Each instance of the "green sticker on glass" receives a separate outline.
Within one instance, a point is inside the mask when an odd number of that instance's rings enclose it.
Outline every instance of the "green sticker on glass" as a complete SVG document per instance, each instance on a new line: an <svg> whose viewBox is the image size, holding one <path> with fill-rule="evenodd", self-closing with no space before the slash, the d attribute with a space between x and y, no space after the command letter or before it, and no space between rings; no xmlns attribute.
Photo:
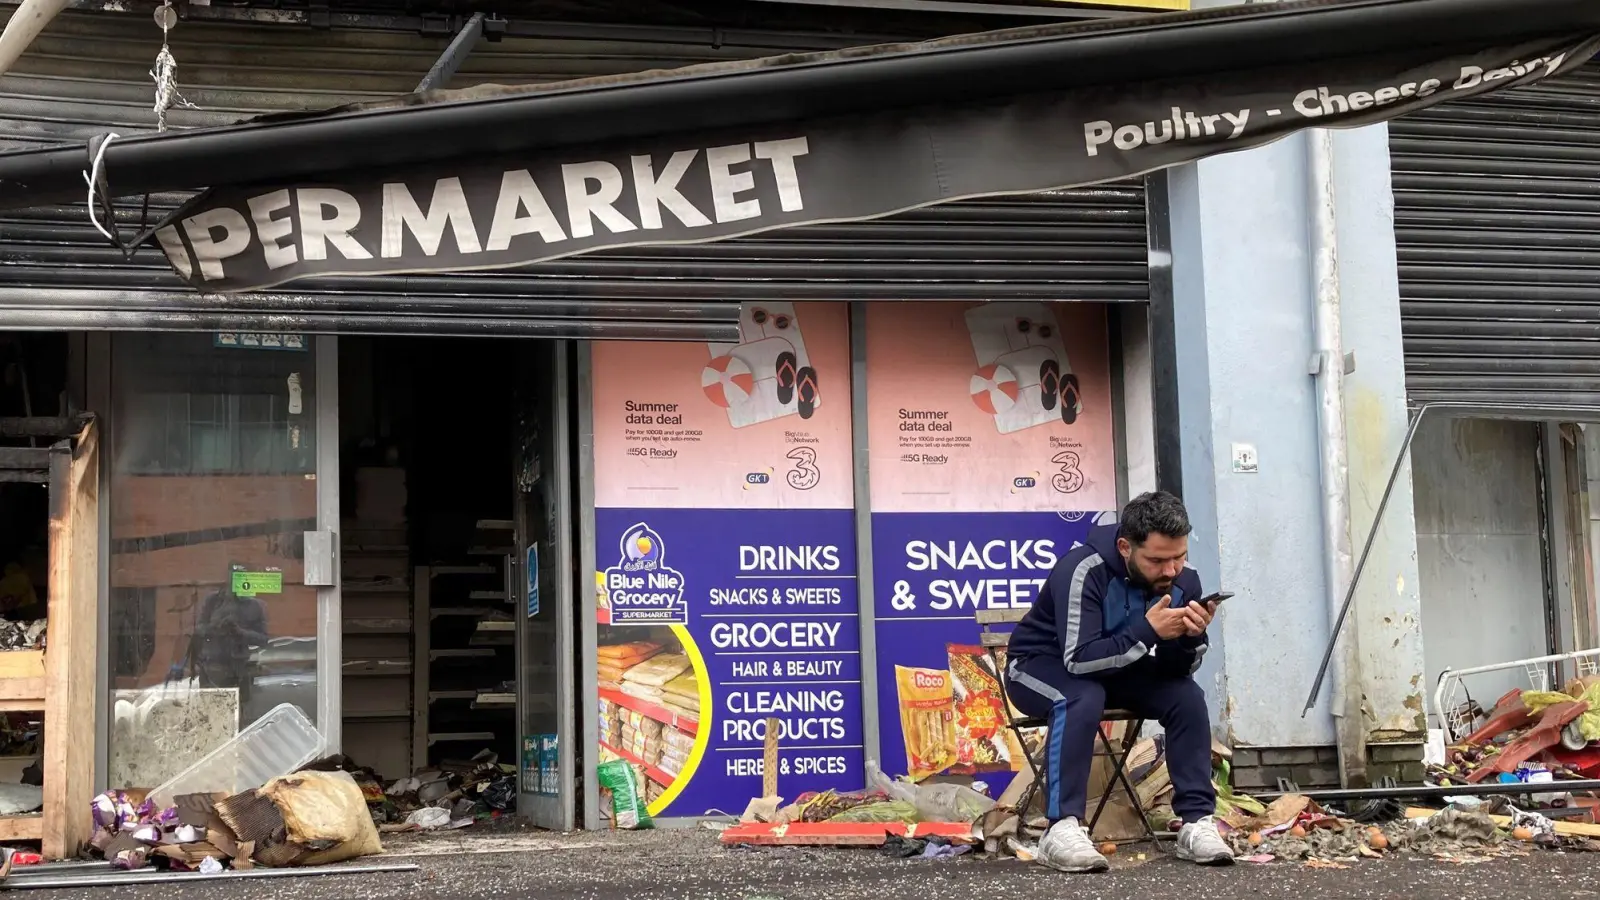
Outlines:
<svg viewBox="0 0 1600 900"><path fill-rule="evenodd" d="M233 571L232 576L232 590L235 595L243 597L252 597L262 594L282 594L282 572L265 572Z"/></svg>

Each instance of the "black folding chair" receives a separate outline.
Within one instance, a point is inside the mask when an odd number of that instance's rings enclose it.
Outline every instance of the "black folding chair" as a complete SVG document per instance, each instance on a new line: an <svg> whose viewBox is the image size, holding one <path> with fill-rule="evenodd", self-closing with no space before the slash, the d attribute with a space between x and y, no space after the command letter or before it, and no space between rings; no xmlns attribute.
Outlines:
<svg viewBox="0 0 1600 900"><path fill-rule="evenodd" d="M1021 621L1028 611L1021 609L979 610L975 616L982 629L981 644L986 650L999 676L1000 692L1008 727L1016 735L1026 763L1033 775L1033 781L1019 801L1018 813L1025 816L1039 788L1050 776L1041 758L1048 744L1048 720L1043 718L1017 717L1007 693L1003 654L1008 648L1011 635L1010 627ZM1096 733L1100 747L1094 756L1109 758L1112 768L1112 778L1108 780L1086 825L1092 834L1118 785L1122 788L1140 821L1146 838L1160 847L1160 840L1127 773L1127 760L1139 741L1145 720L1126 709L1105 709L1102 714L1102 722ZM1028 752L1027 735L1043 731L1047 739L1041 742L1038 754ZM1123 735L1116 743L1108 736L1105 724L1126 723Z"/></svg>

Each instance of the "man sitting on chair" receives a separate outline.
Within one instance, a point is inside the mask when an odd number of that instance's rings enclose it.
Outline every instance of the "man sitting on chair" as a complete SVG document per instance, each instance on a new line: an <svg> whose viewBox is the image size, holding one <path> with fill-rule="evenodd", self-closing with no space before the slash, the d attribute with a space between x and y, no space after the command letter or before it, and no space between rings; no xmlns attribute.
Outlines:
<svg viewBox="0 0 1600 900"><path fill-rule="evenodd" d="M1024 714L1049 721L1048 759L1046 765L1046 814L1051 824L1039 847L1039 861L1064 872L1096 872L1109 868L1084 827L1088 783L1096 736L1105 708L1123 709L1161 723L1166 733L1166 762L1175 791L1172 810L1184 822L1176 843L1179 858L1205 865L1231 865L1234 856L1220 836L1213 816L1216 799L1211 777L1211 734L1205 694L1192 676L1207 648L1207 630L1217 603L1199 604L1203 596L1197 573L1186 564L1191 527L1182 501L1167 492L1137 496L1122 512L1120 524L1096 527L1082 545L1059 560L1010 642L1007 686L1012 703Z"/></svg>

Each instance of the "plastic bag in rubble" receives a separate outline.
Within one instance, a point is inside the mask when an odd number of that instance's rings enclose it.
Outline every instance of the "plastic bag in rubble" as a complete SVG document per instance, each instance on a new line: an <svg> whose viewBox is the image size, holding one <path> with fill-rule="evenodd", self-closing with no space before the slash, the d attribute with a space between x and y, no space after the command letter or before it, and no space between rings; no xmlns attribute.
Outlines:
<svg viewBox="0 0 1600 900"><path fill-rule="evenodd" d="M482 797L485 804L492 810L507 812L516 811L516 783L513 777L502 777L490 783L482 792Z"/></svg>
<svg viewBox="0 0 1600 900"><path fill-rule="evenodd" d="M975 821L995 807L996 801L967 786L947 783L926 785L893 780L879 769L875 761L869 761L867 765L869 785L888 794L891 799L906 801L914 806L922 822L967 823Z"/></svg>
<svg viewBox="0 0 1600 900"><path fill-rule="evenodd" d="M1512 829L1525 828L1534 836L1549 839L1555 838L1556 834L1553 821L1542 814L1512 808Z"/></svg>
<svg viewBox="0 0 1600 900"><path fill-rule="evenodd" d="M653 822L644 802L638 776L631 764L624 760L614 760L602 763L597 768L597 775L601 789L611 792L612 820L616 828L627 830L640 830L653 828Z"/></svg>
<svg viewBox="0 0 1600 900"><path fill-rule="evenodd" d="M406 818L406 824L415 826L422 830L433 830L448 827L451 822L451 810L432 807L425 807L414 811Z"/></svg>
<svg viewBox="0 0 1600 900"><path fill-rule="evenodd" d="M270 780L259 791L260 795L272 801L283 817L289 840L317 851L295 863L310 866L321 865L382 853L383 848L361 789L348 772L303 771Z"/></svg>

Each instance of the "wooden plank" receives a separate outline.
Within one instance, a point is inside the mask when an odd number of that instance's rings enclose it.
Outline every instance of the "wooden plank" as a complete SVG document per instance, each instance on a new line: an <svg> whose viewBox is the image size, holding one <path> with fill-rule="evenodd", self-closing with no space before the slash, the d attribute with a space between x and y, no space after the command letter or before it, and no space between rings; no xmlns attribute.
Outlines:
<svg viewBox="0 0 1600 900"><path fill-rule="evenodd" d="M1011 635L1006 633L985 632L980 637L981 646L988 648L1003 648L1008 647Z"/></svg>
<svg viewBox="0 0 1600 900"><path fill-rule="evenodd" d="M1556 820L1552 824L1557 835L1600 838L1600 824L1594 824ZM1405 815L1409 819L1429 818L1439 810L1426 808L1408 808ZM1511 827L1511 817L1492 815L1488 817L1498 826L1505 828ZM1559 787L1559 782L1554 782L1552 786Z"/></svg>
<svg viewBox="0 0 1600 900"><path fill-rule="evenodd" d="M43 651L14 650L10 651L0 651L0 703L17 704L15 711L43 710L46 697L45 656Z"/></svg>
<svg viewBox="0 0 1600 900"><path fill-rule="evenodd" d="M0 437L36 437L61 439L80 435L94 417L89 414L81 414L71 417L0 417Z"/></svg>
<svg viewBox="0 0 1600 900"><path fill-rule="evenodd" d="M1020 622L1030 610L1026 609L1004 608L1006 609L990 609L978 610L975 615L976 621L981 625L1015 624Z"/></svg>
<svg viewBox="0 0 1600 900"><path fill-rule="evenodd" d="M34 448L0 447L0 469L14 469L37 470L42 471L48 469L50 449L46 448Z"/></svg>
<svg viewBox="0 0 1600 900"><path fill-rule="evenodd" d="M45 652L37 650L10 650L0 652L0 680L43 678L45 670Z"/></svg>
<svg viewBox="0 0 1600 900"><path fill-rule="evenodd" d="M46 712L44 717L45 745L51 749L44 757L44 797L41 851L47 859L75 858L93 833L90 812L94 771L94 742L82 738L83 723L94 721L98 622L98 604L100 491L98 429L91 419L74 442L71 454L59 453L52 455L49 535L50 539L49 642L45 657Z"/></svg>
<svg viewBox="0 0 1600 900"><path fill-rule="evenodd" d="M780 720L770 716L766 721L767 730L763 747L763 799L778 797L779 744Z"/></svg>
<svg viewBox="0 0 1600 900"><path fill-rule="evenodd" d="M27 841L40 841L43 829L43 818L37 814L29 816L12 816L0 817L0 842Z"/></svg>

